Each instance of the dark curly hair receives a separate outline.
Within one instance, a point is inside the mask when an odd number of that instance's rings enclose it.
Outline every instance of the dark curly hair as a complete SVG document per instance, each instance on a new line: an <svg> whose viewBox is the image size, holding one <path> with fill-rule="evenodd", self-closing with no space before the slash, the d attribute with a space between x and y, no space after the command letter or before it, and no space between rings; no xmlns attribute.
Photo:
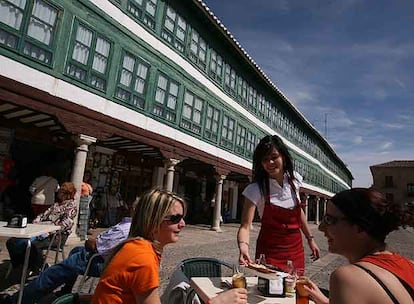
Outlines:
<svg viewBox="0 0 414 304"><path fill-rule="evenodd" d="M391 232L407 225L413 226L406 215L406 213L398 202L389 202L382 193L372 188L354 188L343 191L331 198L331 202L345 215L349 222L353 223L359 226L371 236L375 239L381 242L384 242L387 235Z"/></svg>
<svg viewBox="0 0 414 304"><path fill-rule="evenodd" d="M288 178L292 181L295 179L293 171L293 164L292 159L288 150L286 146L281 139L281 138L276 135L267 135L261 139L259 143L256 147L253 156L253 182L256 182L259 186L262 195L265 195L266 180L269 177L262 165L262 159L270 153L274 147L282 156L283 160L283 165L284 171L288 173Z"/></svg>

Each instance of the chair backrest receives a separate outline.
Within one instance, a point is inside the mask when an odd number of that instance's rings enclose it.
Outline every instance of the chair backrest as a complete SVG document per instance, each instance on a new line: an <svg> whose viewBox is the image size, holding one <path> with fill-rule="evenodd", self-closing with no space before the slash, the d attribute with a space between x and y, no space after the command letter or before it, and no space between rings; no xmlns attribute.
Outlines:
<svg viewBox="0 0 414 304"><path fill-rule="evenodd" d="M62 296L61 296L52 302L52 304L72 304L76 303L76 298L74 294L66 294Z"/></svg>
<svg viewBox="0 0 414 304"><path fill-rule="evenodd" d="M59 246L59 249L62 249L64 247L69 236L68 234L62 234L64 233L60 234L60 241L55 239L55 240L51 246L50 250L57 250Z"/></svg>
<svg viewBox="0 0 414 304"><path fill-rule="evenodd" d="M53 304L89 304L91 301L93 295L91 294L87 294L69 293L71 294L66 294L56 299L51 303Z"/></svg>
<svg viewBox="0 0 414 304"><path fill-rule="evenodd" d="M195 258L190 258L182 261L180 267L184 274L190 279L193 277L221 277L222 273L221 267L224 266L231 269L233 268L233 265L223 261L214 258L202 257L197 257Z"/></svg>

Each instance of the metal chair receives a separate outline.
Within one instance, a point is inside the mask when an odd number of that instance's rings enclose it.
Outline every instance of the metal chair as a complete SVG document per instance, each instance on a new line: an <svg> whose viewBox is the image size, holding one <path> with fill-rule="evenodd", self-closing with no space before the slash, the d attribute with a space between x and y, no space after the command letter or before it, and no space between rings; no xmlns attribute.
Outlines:
<svg viewBox="0 0 414 304"><path fill-rule="evenodd" d="M85 283L88 277L94 277L96 276L91 276L89 273L91 266L92 263L94 259L101 258L101 256L99 253L95 253L90 257L88 261L87 266L81 280L80 280L79 284L76 289L74 285L74 288L71 290L79 293L80 293L84 290L81 290L82 288L85 289ZM88 293L92 293L95 291L93 290L95 286L91 285L90 285L88 290L87 291Z"/></svg>
<svg viewBox="0 0 414 304"><path fill-rule="evenodd" d="M42 267L42 271L44 270L46 265L48 256L50 251L55 251L55 255L54 264L56 264L58 260L58 256L60 252L62 256L62 262L66 257L64 249L68 236L67 234L63 234L59 231L60 232L55 233L52 238L49 244L46 252L44 255L44 263ZM56 238L57 235L59 238L57 242L55 242Z"/></svg>
<svg viewBox="0 0 414 304"><path fill-rule="evenodd" d="M51 303L53 304L89 304L91 301L93 294L82 294L72 293L70 294L66 294L56 299Z"/></svg>
<svg viewBox="0 0 414 304"><path fill-rule="evenodd" d="M233 270L233 265L229 263L213 258L204 257L198 257L194 258L184 259L180 264L180 267L184 274L190 279L193 277L222 277L222 267L229 268L227 269Z"/></svg>
<svg viewBox="0 0 414 304"><path fill-rule="evenodd" d="M179 265L182 272L186 275L189 280L193 277L222 277L222 271L223 265L231 274L235 265L213 258L205 257L197 257L183 260ZM190 288L187 292L185 303L189 304L193 303L193 300L196 295L195 289ZM200 299L199 302L203 303Z"/></svg>

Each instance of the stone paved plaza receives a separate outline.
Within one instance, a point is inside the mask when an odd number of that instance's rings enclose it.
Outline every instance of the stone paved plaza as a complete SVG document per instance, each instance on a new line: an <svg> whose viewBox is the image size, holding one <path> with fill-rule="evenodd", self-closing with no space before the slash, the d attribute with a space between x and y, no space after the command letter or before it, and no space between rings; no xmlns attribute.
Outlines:
<svg viewBox="0 0 414 304"><path fill-rule="evenodd" d="M223 224L221 234L210 230L209 226L201 225L187 225L182 232L178 243L167 246L164 251L161 266L161 289L164 289L173 270L180 261L187 258L200 256L207 257L214 257L232 263L236 263L238 259L238 252L236 238L238 224ZM305 245L306 259L306 267L307 275L311 277L318 285L324 288L328 288L328 281L330 273L337 267L346 263L346 260L336 255L327 253L327 243L322 233L318 231L316 224L310 224L311 230L322 252L321 257L318 261L312 262L309 258L309 251L306 243ZM412 228L405 230L400 230L392 233L387 241L391 249L411 258L414 259L414 232ZM3 239L0 244L2 250L0 253L0 271L1 281L4 282L4 275L8 265L8 256ZM260 226L254 223L254 229L251 233L251 255L254 256L255 242ZM82 242L75 241L70 241L66 249L67 254L74 246L82 245Z"/></svg>

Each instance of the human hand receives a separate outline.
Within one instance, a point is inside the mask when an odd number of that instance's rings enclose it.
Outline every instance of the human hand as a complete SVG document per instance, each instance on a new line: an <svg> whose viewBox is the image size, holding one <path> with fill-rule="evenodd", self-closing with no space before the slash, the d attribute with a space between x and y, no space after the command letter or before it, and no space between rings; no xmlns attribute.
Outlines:
<svg viewBox="0 0 414 304"><path fill-rule="evenodd" d="M309 280L308 280L307 284L303 285L303 287L309 294L309 298L317 304L329 304L329 298L328 298L323 294L319 288L313 281Z"/></svg>
<svg viewBox="0 0 414 304"><path fill-rule="evenodd" d="M320 250L314 239L315 238L310 238L308 241L309 246L311 251L311 259L314 261L320 258Z"/></svg>
<svg viewBox="0 0 414 304"><path fill-rule="evenodd" d="M239 264L242 265L247 265L252 263L253 262L250 257L248 252L248 248L247 244L243 243L239 243L240 249L239 248L240 253L239 258Z"/></svg>
<svg viewBox="0 0 414 304"><path fill-rule="evenodd" d="M247 290L244 288L234 288L236 289L231 289L220 293L209 301L212 304L246 304L248 296L247 295Z"/></svg>
<svg viewBox="0 0 414 304"><path fill-rule="evenodd" d="M88 235L88 239L86 240L84 245L87 251L92 252L97 252L96 241L96 237Z"/></svg>
<svg viewBox="0 0 414 304"><path fill-rule="evenodd" d="M95 238L103 231L100 229L89 229L87 233L88 238Z"/></svg>

